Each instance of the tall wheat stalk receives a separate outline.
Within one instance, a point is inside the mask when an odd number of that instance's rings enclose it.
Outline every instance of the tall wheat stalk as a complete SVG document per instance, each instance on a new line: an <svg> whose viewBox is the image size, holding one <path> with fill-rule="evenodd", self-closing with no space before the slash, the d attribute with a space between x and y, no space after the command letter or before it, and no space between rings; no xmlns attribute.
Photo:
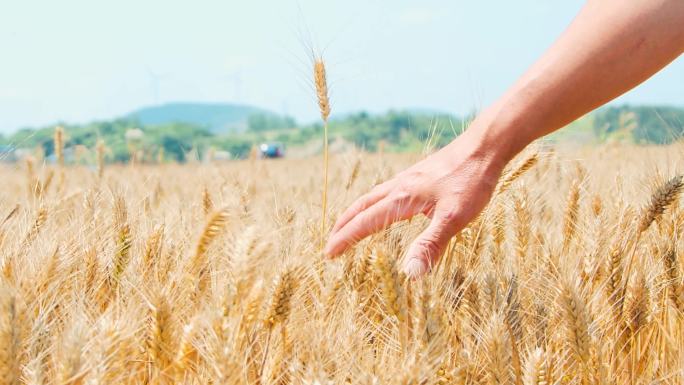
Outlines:
<svg viewBox="0 0 684 385"><path fill-rule="evenodd" d="M102 179L104 172L104 168L105 154L106 148L104 140L98 138L96 145L97 167L97 174L99 179Z"/></svg>
<svg viewBox="0 0 684 385"><path fill-rule="evenodd" d="M320 239L320 248L323 249L323 241L326 228L327 210L328 177L329 161L328 136L328 120L330 113L330 106L325 65L321 57L314 59L314 79L320 115L323 122L324 136L323 150L324 164L324 174L322 198L322 213Z"/></svg>
<svg viewBox="0 0 684 385"><path fill-rule="evenodd" d="M59 168L58 187L60 191L63 189L64 183L64 179L65 175L64 166L65 163L64 158L64 131L63 127L59 126L55 128L53 140L54 147L54 151Z"/></svg>

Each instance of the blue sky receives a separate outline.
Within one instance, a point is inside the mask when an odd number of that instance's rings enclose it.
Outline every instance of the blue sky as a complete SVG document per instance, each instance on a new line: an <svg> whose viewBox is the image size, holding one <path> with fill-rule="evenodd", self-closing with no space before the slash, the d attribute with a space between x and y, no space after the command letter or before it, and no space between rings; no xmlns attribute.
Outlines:
<svg viewBox="0 0 684 385"><path fill-rule="evenodd" d="M128 0L108 1L86 0L6 1L0 8L0 132L9 132L23 126L43 125L61 121L78 123L118 116L141 106L176 101L233 102L256 105L292 115L305 122L316 118L317 112L309 79L311 47L323 53L328 64L334 115L363 109L375 112L393 108L425 108L463 114L490 103L507 88L564 29L582 5L580 0L455 1L291 0L196 0L192 1L156 0ZM621 98L618 102L684 105L684 62L681 58L651 80Z"/></svg>

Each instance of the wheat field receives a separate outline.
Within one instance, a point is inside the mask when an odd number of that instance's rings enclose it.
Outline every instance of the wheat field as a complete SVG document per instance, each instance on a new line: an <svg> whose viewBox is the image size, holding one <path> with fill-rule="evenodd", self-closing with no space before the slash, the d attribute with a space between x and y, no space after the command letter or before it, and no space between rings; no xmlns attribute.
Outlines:
<svg viewBox="0 0 684 385"><path fill-rule="evenodd" d="M2 166L0 197L0 384L613 384L684 384L684 286L681 270L684 213L679 200L684 146L676 144L665 147L609 146L567 149L536 145L511 162L491 203L477 220L455 237L441 261L426 277L409 282L396 270L397 262L408 244L426 223L424 217L402 222L364 241L338 260L325 261L320 254L322 160L249 160L226 163L175 165L115 165L96 169L35 161ZM330 222L357 196L415 161L419 156L357 153L331 155L327 199Z"/></svg>

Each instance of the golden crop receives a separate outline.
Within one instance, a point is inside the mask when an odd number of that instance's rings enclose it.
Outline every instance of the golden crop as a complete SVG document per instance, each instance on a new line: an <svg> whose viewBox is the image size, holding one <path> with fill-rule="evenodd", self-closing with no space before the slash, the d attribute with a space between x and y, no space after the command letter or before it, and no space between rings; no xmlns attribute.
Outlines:
<svg viewBox="0 0 684 385"><path fill-rule="evenodd" d="M324 261L320 254L322 162L307 160L257 160L209 164L99 166L93 170L78 166L39 166L31 162L0 167L0 384L614 384L684 384L684 284L681 265L684 212L679 199L684 148L678 144L666 147L606 146L597 148L530 151L512 162L487 210L454 238L442 261L423 279L407 282L396 269L398 257L425 224L424 217L401 223L362 242L338 261ZM415 160L405 155L355 154L331 156L327 202L332 219L354 198Z"/></svg>

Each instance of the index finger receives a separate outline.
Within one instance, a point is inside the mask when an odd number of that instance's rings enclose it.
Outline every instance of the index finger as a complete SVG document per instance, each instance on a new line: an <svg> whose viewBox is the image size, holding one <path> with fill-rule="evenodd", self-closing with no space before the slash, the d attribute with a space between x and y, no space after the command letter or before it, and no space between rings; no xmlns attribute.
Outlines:
<svg viewBox="0 0 684 385"><path fill-rule="evenodd" d="M410 217L414 215L416 211L416 206L395 199L385 198L354 217L336 233L331 236L325 248L325 252L328 256L333 257L339 255L351 246L364 238L385 228L393 223Z"/></svg>
<svg viewBox="0 0 684 385"><path fill-rule="evenodd" d="M358 214L378 202L386 196L390 190L390 182L386 182L376 186L369 192L361 196L350 206L349 206L337 220L331 231L331 236L333 235L343 227Z"/></svg>

